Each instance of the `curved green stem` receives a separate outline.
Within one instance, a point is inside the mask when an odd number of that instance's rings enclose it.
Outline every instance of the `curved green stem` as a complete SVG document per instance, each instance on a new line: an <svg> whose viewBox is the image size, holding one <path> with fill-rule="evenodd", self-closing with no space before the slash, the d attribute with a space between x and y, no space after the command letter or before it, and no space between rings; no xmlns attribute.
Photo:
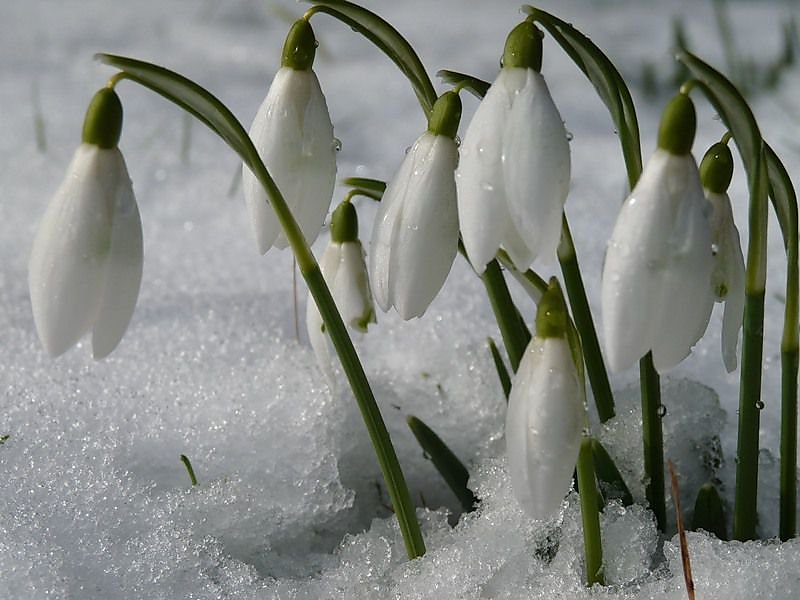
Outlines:
<svg viewBox="0 0 800 600"><path fill-rule="evenodd" d="M576 328L580 335L586 369L600 420L604 422L615 416L614 399L591 312L577 259L576 252L566 216L564 214L562 222L562 233L558 251L558 256Z"/></svg>
<svg viewBox="0 0 800 600"><path fill-rule="evenodd" d="M224 104L202 87L178 74L158 66L133 59L109 55L98 55L101 60L126 72L128 78L158 93L198 118L222 138L242 159L263 186L296 259L298 267L317 306L357 402L374 448L398 521L409 559L421 556L425 553L425 547L405 480L389 435L357 354L312 252L289 208L244 128Z"/></svg>

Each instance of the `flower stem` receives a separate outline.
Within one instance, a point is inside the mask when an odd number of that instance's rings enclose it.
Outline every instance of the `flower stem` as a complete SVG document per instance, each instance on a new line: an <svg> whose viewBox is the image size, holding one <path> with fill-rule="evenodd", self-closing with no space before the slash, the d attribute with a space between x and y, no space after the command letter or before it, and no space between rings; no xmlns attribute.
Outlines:
<svg viewBox="0 0 800 600"><path fill-rule="evenodd" d="M558 250L558 256L575 324L581 338L584 360L600 421L604 422L615 416L614 400L606 369L578 263L574 245L566 215L564 215L562 222L562 235Z"/></svg>
<svg viewBox="0 0 800 600"><path fill-rule="evenodd" d="M654 367L651 352L644 357L640 361L640 381L642 416L642 428L645 476L647 480L645 491L647 500L656 518L658 529L665 532L666 518L663 446L663 436L660 409L661 411L660 381L659 376Z"/></svg>
<svg viewBox="0 0 800 600"><path fill-rule="evenodd" d="M531 334L525 326L522 318L512 299L501 270L497 260L492 260L487 266L485 271L480 277L485 287L506 348L513 372L517 371L520 361L531 338Z"/></svg>
<svg viewBox="0 0 800 600"><path fill-rule="evenodd" d="M603 554L599 520L599 502L594 467L592 448L592 438L584 437L581 443L576 467L579 488L584 538L584 550L586 566L586 575L587 585L591 586L597 583L604 585L603 562Z"/></svg>

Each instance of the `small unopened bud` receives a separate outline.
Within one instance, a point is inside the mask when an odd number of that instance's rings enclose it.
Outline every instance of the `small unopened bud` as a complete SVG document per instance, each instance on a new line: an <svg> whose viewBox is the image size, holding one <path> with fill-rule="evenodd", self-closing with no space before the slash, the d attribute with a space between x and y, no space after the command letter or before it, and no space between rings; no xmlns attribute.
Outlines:
<svg viewBox="0 0 800 600"><path fill-rule="evenodd" d="M536 323L536 336L540 338L562 338L566 337L567 325L567 310L561 289L557 279L554 277L550 279L547 289L540 300L537 308Z"/></svg>
<svg viewBox="0 0 800 600"><path fill-rule="evenodd" d="M700 174L703 187L711 192L719 194L726 193L731 181L733 172L733 159L731 151L726 144L719 142L710 147L702 159L700 166Z"/></svg>
<svg viewBox="0 0 800 600"><path fill-rule="evenodd" d="M506 41L501 65L505 68L530 68L540 73L542 61L542 45L543 33L531 22L526 20L515 27L509 34Z"/></svg>
<svg viewBox="0 0 800 600"><path fill-rule="evenodd" d="M671 99L663 111L658 134L658 147L674 155L686 155L690 153L696 131L696 113L693 103L688 95L680 93Z"/></svg>
<svg viewBox="0 0 800 600"><path fill-rule="evenodd" d="M462 111L462 104L459 95L455 92L449 91L442 94L435 102L429 120L428 130L435 135L442 135L454 139L457 134Z"/></svg>
<svg viewBox="0 0 800 600"><path fill-rule="evenodd" d="M123 118L123 112L122 105L118 96L112 88L106 87L97 92L92 99L87 109L82 132L82 141L87 144L91 144L104 149L109 149L117 147L121 133Z"/></svg>
<svg viewBox="0 0 800 600"><path fill-rule="evenodd" d="M299 19L293 24L288 33L283 48L281 66L303 71L311 70L314 61L317 43L313 30L309 22L304 19Z"/></svg>
<svg viewBox="0 0 800 600"><path fill-rule="evenodd" d="M358 240L358 222L356 208L348 201L344 201L333 212L331 223L331 241L338 243L353 242Z"/></svg>

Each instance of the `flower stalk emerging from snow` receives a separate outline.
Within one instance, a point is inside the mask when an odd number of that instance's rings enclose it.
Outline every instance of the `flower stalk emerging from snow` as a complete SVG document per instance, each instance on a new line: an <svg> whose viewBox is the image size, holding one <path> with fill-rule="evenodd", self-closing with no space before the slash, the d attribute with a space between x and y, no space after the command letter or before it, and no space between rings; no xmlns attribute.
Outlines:
<svg viewBox="0 0 800 600"><path fill-rule="evenodd" d="M454 172L458 159L458 150L454 140L461 116L461 102L456 92L446 92L435 102L427 131L418 138L404 159L397 173L388 184L382 198L373 231L370 248L369 271L377 304L386 312L393 305L404 320L421 316L441 289L452 266L458 247L458 218Z"/></svg>
<svg viewBox="0 0 800 600"><path fill-rule="evenodd" d="M700 173L706 197L711 206L711 230L714 265L712 273L712 288L716 301L725 303L721 341L723 359L727 372L732 372L737 366L737 349L738 337L742 324L745 299L745 268L739 233L734 221L730 201L727 191L733 173L733 162L731 152L725 143L716 143L707 151L700 165Z"/></svg>
<svg viewBox="0 0 800 600"><path fill-rule="evenodd" d="M481 274L501 247L507 251L517 268L523 271L539 256L552 260L560 237L562 214L569 187L570 171L570 150L564 125L540 71L542 54L542 33L529 21L525 21L513 29L507 38L501 71L481 102L466 132L460 149L461 159L456 175L461 233L466 252L475 270Z"/></svg>
<svg viewBox="0 0 800 600"><path fill-rule="evenodd" d="M257 112L250 130L250 135L268 170L273 173L276 183L310 245L318 235L329 207L335 183L336 167L336 142L326 102L312 67L316 48L316 40L309 22L301 18L292 27L285 41L281 66L274 79L267 95ZM245 164L243 170L243 186L246 203L250 212L259 249L262 254L274 245L284 249L288 244L279 222L263 188L255 176Z"/></svg>
<svg viewBox="0 0 800 600"><path fill-rule="evenodd" d="M696 127L694 106L688 96L679 93L668 105L662 118L657 148L620 212L609 243L603 271L602 298L606 352L610 369L620 372L651 351L655 368L661 372L673 367L686 357L706 329L713 304L710 282L713 266L711 235L707 206L695 161L690 152Z"/></svg>
<svg viewBox="0 0 800 600"><path fill-rule="evenodd" d="M331 239L320 260L320 269L344 322L354 331L365 332L369 323L375 323L375 316L362 245L358 238L358 226L356 209L349 200L344 200L333 213L331 228ZM328 337L322 319L313 298L309 295L307 302L306 323L309 339L320 367L325 374L332 380L331 366L333 358Z"/></svg>
<svg viewBox="0 0 800 600"><path fill-rule="evenodd" d="M62 183L48 207L34 240L29 266L29 284L33 314L39 337L48 354L58 356L70 348L87 332L91 330L93 354L99 360L115 349L126 330L134 309L140 286L143 258L142 230L140 217L125 162L117 146L122 126L122 105L112 87L106 87L95 95L87 111L81 144L76 151Z"/></svg>

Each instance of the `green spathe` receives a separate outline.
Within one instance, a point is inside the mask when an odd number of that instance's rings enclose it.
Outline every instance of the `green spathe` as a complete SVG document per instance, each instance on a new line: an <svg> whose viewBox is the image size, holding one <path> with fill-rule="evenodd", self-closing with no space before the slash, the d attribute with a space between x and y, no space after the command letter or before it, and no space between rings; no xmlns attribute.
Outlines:
<svg viewBox="0 0 800 600"><path fill-rule="evenodd" d="M312 28L309 22L304 19L298 19L291 27L285 41L282 53L281 66L291 68L297 70L306 71L312 68L316 50L317 42Z"/></svg>
<svg viewBox="0 0 800 600"><path fill-rule="evenodd" d="M536 324L536 336L540 338L565 338L567 330L568 322L567 311L562 291L557 279L553 277L550 280L547 289L541 298L537 307Z"/></svg>
<svg viewBox="0 0 800 600"><path fill-rule="evenodd" d="M435 135L442 135L454 139L457 134L462 111L462 103L458 94L452 91L449 91L442 94L435 102L429 119L428 130Z"/></svg>
<svg viewBox="0 0 800 600"><path fill-rule="evenodd" d="M700 174L702 183L705 188L713 193L722 194L726 193L731 181L733 172L733 160L731 151L726 144L719 142L710 147L702 159L700 166Z"/></svg>
<svg viewBox="0 0 800 600"><path fill-rule="evenodd" d="M665 150L672 154L681 156L689 154L695 137L696 129L696 112L693 103L688 95L679 93L670 100L662 114L658 135L658 148Z"/></svg>
<svg viewBox="0 0 800 600"><path fill-rule="evenodd" d="M336 243L354 242L358 240L358 222L356 208L348 201L344 201L335 209L332 215L331 226L331 240Z"/></svg>
<svg viewBox="0 0 800 600"><path fill-rule="evenodd" d="M527 20L514 27L506 39L502 61L502 68L530 68L540 73L542 61L542 45L543 33L531 22Z"/></svg>
<svg viewBox="0 0 800 600"><path fill-rule="evenodd" d="M83 126L82 137L83 143L95 145L105 149L116 148L120 138L123 119L123 111L121 101L112 87L105 87L97 92L92 99L87 110Z"/></svg>

